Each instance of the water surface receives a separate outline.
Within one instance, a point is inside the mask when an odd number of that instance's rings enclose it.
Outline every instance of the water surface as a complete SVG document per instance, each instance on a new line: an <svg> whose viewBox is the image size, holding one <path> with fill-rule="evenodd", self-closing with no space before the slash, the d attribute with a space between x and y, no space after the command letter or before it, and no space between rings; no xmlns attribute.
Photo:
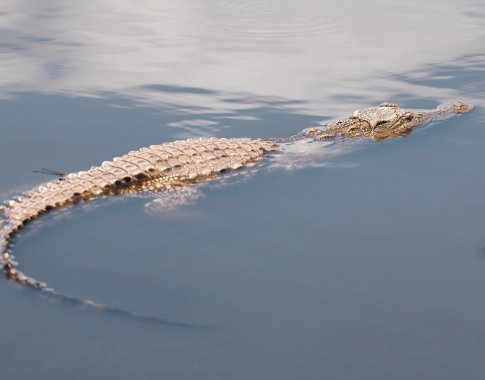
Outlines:
<svg viewBox="0 0 485 380"><path fill-rule="evenodd" d="M23 287L0 280L2 336L0 355L3 376L19 379L47 378L100 379L148 378L189 379L482 379L485 373L484 297L485 277L485 188L484 163L485 7L480 0L450 1L285 1L113 1L76 3L51 0L40 3L6 0L0 6L0 192L3 198L50 179L31 171L43 167L68 172L84 169L142 146L194 136L255 137L285 136L387 100L409 107L429 108L458 99L476 105L474 112L417 131L408 138L360 145L341 155L323 155L303 168L271 169L270 162L242 179L201 187L203 197L194 204L159 215L146 212L147 198L117 199L46 216L20 233L13 249L25 272L70 295L90 299L136 313L194 325L155 324L56 302Z"/></svg>

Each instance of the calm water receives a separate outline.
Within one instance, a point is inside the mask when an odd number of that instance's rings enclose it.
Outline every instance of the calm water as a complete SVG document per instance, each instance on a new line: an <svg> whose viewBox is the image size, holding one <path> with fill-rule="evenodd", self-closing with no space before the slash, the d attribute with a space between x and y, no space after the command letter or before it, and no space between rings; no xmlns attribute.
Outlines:
<svg viewBox="0 0 485 380"><path fill-rule="evenodd" d="M69 172L83 169L145 145L195 136L256 137L284 136L387 100L411 107L425 108L462 99L477 106L472 113L417 131L407 139L364 144L341 155L325 157L325 145L306 167L293 169L261 167L256 174L228 186L209 185L201 188L205 196L196 203L161 215L146 213L146 198L117 199L44 217L19 234L14 251L25 272L70 295L91 298L107 305L193 326L151 323L54 302L37 292L0 280L0 362L2 378L29 379L125 379L136 378L179 379L383 379L483 379L485 375L485 171L485 6L482 0L314 1L189 0L80 2L3 0L0 6L0 192L2 200L51 178L31 172L42 167Z"/></svg>

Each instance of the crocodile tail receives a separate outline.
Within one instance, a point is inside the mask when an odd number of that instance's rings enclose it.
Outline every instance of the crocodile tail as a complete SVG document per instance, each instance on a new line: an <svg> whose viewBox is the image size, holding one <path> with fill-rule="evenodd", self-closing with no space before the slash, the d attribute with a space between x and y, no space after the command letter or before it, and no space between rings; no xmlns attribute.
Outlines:
<svg viewBox="0 0 485 380"><path fill-rule="evenodd" d="M26 275L18 270L18 264L14 259L9 250L10 241L17 230L14 225L8 218L8 207L0 204L0 265L7 279L41 291L44 295L55 301L79 307L87 308L108 314L113 317L123 318L141 322L154 324L167 327L192 328L208 328L204 326L169 320L157 317L139 314L118 308L107 306L88 299L84 299L59 293L49 287L44 283Z"/></svg>
<svg viewBox="0 0 485 380"><path fill-rule="evenodd" d="M0 263L2 268L6 271L6 266L10 257L8 251L9 237L10 233L9 228L9 222L8 218L6 214L7 209L5 205L0 205Z"/></svg>
<svg viewBox="0 0 485 380"><path fill-rule="evenodd" d="M107 306L88 299L84 299L59 293L46 286L47 287L41 288L43 294L55 301L58 301L65 304L88 309L102 313L113 317L125 319L167 327L187 328L198 329L206 329L211 327L205 326L189 323L170 320L158 317L134 313L120 308L112 307Z"/></svg>
<svg viewBox="0 0 485 380"><path fill-rule="evenodd" d="M21 226L12 222L8 215L8 206L4 205L0 205L0 265L8 280L13 280L17 282L34 288L41 289L47 288L47 285L28 276L27 276L18 270L18 263L14 260L14 256L10 252L9 246L12 238Z"/></svg>

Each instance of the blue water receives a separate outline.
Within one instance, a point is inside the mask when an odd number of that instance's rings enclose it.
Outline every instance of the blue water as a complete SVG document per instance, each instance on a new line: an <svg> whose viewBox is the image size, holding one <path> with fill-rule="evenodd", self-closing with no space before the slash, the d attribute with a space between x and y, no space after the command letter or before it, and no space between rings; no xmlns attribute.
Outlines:
<svg viewBox="0 0 485 380"><path fill-rule="evenodd" d="M31 171L42 168L69 172L85 169L133 149L165 141L201 136L282 137L351 113L355 109L389 101L408 107L429 108L458 99L475 105L473 112L417 130L409 138L358 144L340 155L315 157L315 161L291 170L263 165L252 174L199 188L204 196L195 203L160 215L146 212L147 198L119 198L44 216L19 234L13 249L23 271L72 296L91 299L116 308L180 323L153 323L51 300L37 292L0 279L0 362L3 378L28 379L117 379L140 378L187 379L482 379L485 375L485 297L485 176L483 172L485 132L485 7L480 0L452 1L342 2L328 1L240 1L114 2L71 4L47 1L34 5L12 0L0 4L0 192L2 200L51 178Z"/></svg>

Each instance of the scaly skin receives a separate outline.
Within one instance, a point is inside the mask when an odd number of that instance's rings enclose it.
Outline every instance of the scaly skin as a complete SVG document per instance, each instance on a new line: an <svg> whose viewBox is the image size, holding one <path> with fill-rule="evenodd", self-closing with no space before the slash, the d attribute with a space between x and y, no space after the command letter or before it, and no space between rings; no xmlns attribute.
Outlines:
<svg viewBox="0 0 485 380"><path fill-rule="evenodd" d="M383 103L379 106L355 111L352 116L346 119L333 122L323 129L313 128L301 132L299 136L305 136L320 140L338 137L364 137L370 140L378 141L389 138L398 137L404 137L409 135L414 127L421 124L426 121L446 118L459 113L464 113L471 110L474 106L459 102L440 107L435 110L422 110L404 109L392 103Z"/></svg>
<svg viewBox="0 0 485 380"><path fill-rule="evenodd" d="M264 154L276 150L275 144L259 140L239 139L224 139L210 138L205 139L180 141L151 146L132 152L84 172L74 173L34 189L13 200L6 202L4 208L4 226L0 230L0 244L2 248L0 263L8 278L35 288L46 289L46 285L20 272L8 249L8 245L15 233L31 220L35 219L47 211L112 194L149 191L161 191L172 187L185 186L210 180L217 174L230 169L236 169L250 165L263 158Z"/></svg>
<svg viewBox="0 0 485 380"><path fill-rule="evenodd" d="M84 172L74 173L34 189L15 199L6 202L0 208L0 263L7 278L31 287L55 293L43 283L24 274L18 270L18 264L13 260L9 245L14 236L25 224L50 210L64 207L103 196L148 191L156 191L208 181L224 171L252 165L266 155L277 151L278 146L274 142L258 140L208 138L204 139L180 141L155 145L132 152ZM317 140L344 137L362 137L376 141L389 138L409 135L414 127L426 121L444 118L471 110L472 106L462 103L456 103L433 110L421 110L403 109L393 103L384 103L378 106L356 111L351 117L331 123L325 128L313 128L305 130L286 141L302 138L311 138ZM84 302L96 306L91 300Z"/></svg>

